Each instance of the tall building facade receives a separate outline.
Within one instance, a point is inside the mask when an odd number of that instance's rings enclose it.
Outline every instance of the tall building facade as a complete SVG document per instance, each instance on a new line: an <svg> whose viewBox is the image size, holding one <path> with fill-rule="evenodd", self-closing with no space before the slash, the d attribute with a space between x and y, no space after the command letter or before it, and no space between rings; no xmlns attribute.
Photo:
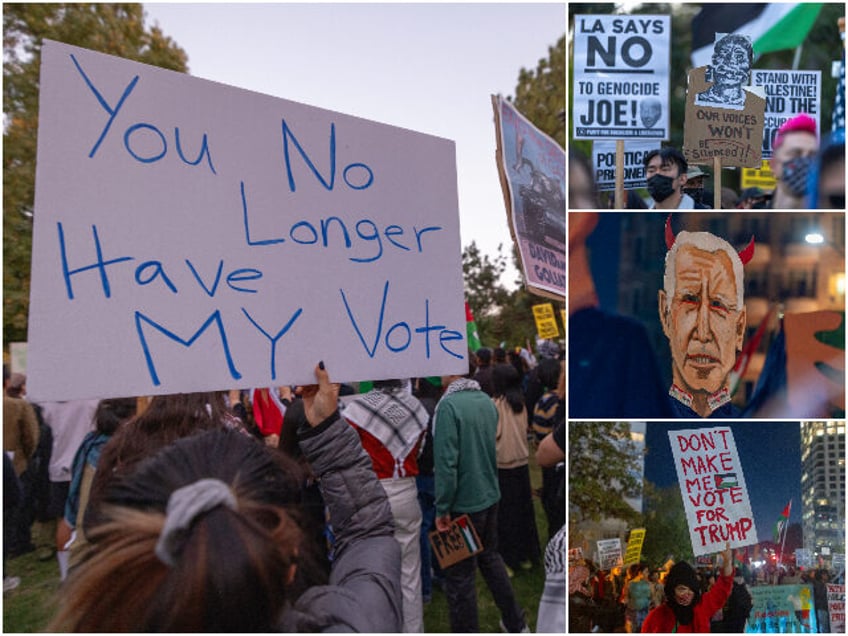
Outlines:
<svg viewBox="0 0 848 636"><path fill-rule="evenodd" d="M830 563L832 554L845 554L845 420L832 421L806 421L801 423L801 441L802 469L801 482L803 539L804 547L826 563Z"/></svg>

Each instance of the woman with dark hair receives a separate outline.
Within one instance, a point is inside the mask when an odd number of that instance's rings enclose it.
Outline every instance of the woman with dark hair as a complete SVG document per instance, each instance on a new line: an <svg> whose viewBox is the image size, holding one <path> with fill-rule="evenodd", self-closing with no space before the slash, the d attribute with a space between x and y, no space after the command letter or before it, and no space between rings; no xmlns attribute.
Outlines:
<svg viewBox="0 0 848 636"><path fill-rule="evenodd" d="M518 568L529 569L540 560L539 538L535 522L529 471L529 458L527 417L519 372L513 365L498 365L493 368L492 377L494 392L493 398L498 414L496 445L498 480L501 495L498 518L498 550L510 571Z"/></svg>
<svg viewBox="0 0 848 636"><path fill-rule="evenodd" d="M299 472L288 458L251 437L221 426L178 440L104 486L100 522L90 531L91 546L63 589L58 612L48 631L218 632L325 631L398 632L401 626L400 555L393 533L390 507L352 428L340 420L337 406L338 390L321 365L315 371L320 384L303 390L307 426L299 431L301 447L319 478L335 533L335 558L329 584L302 591L297 586L298 572L307 567L299 522Z"/></svg>
<svg viewBox="0 0 848 636"><path fill-rule="evenodd" d="M695 570L686 562L675 563L669 571L665 583L665 602L651 611L642 624L642 633L710 633L710 619L719 609L723 608L731 593L733 582L733 553L728 542L726 550L722 552L722 567L721 574L709 591L701 594L701 587Z"/></svg>
<svg viewBox="0 0 848 636"><path fill-rule="evenodd" d="M118 429L104 447L99 462L99 469L95 474L90 496L91 517L93 521L100 494L108 481L131 471L137 463L177 440L203 430L236 427L240 428L239 420L228 411L222 392L200 392L154 396L145 409Z"/></svg>

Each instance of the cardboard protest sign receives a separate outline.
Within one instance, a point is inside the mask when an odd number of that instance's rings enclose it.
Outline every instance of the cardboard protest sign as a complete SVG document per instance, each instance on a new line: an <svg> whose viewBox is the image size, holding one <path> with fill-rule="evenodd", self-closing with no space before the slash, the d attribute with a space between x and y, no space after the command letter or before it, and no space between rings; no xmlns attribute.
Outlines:
<svg viewBox="0 0 848 636"><path fill-rule="evenodd" d="M765 95L764 128L763 137L762 158L770 158L773 154L773 145L779 127L789 119L801 113L805 113L816 120L817 137L820 137L821 83L821 71L787 70L768 70L752 70L752 84L762 88Z"/></svg>
<svg viewBox="0 0 848 636"><path fill-rule="evenodd" d="M552 303L537 304L532 306L533 313L538 335L544 339L553 339L559 337L559 329L556 320Z"/></svg>
<svg viewBox="0 0 848 636"><path fill-rule="evenodd" d="M674 430L668 432L695 556L723 551L729 541L732 548L741 547L757 543L757 536L741 463L736 448L731 429L727 427Z"/></svg>
<svg viewBox="0 0 848 636"><path fill-rule="evenodd" d="M445 532L433 531L429 533L429 540L440 566L444 568L482 552L483 546L469 517L465 514L452 520L449 530Z"/></svg>
<svg viewBox="0 0 848 636"><path fill-rule="evenodd" d="M764 119L765 99L754 93L750 87L743 87L746 94L744 105L741 109L696 104L696 96L706 91L711 85L705 80L706 66L692 69L689 74L685 113L683 153L687 161L693 164L708 164L718 157L722 166L757 167L761 165Z"/></svg>
<svg viewBox="0 0 848 636"><path fill-rule="evenodd" d="M827 588L828 608L830 624L830 633L845 633L845 584L833 584L827 583Z"/></svg>
<svg viewBox="0 0 848 636"><path fill-rule="evenodd" d="M236 88L46 40L42 56L29 345L29 390L39 400L173 393L314 382L313 368L323 358L334 381L434 375L467 371L465 325L454 142Z"/></svg>
<svg viewBox="0 0 848 636"><path fill-rule="evenodd" d="M644 157L653 150L659 150L659 143L652 141L625 141L624 148L624 163L623 186L626 189L646 188L646 180L644 162ZM615 187L615 178L616 144L612 141L594 141L592 158L596 184L599 191L612 191Z"/></svg>
<svg viewBox="0 0 848 636"><path fill-rule="evenodd" d="M646 532L646 528L632 529L631 531L626 548L623 563L625 567L632 564L640 562L642 549Z"/></svg>
<svg viewBox="0 0 848 636"><path fill-rule="evenodd" d="M552 139L538 129L507 101L497 96L493 96L497 142L496 157L511 233L517 246L528 290L534 294L561 300L565 297L565 151Z"/></svg>
<svg viewBox="0 0 848 636"><path fill-rule="evenodd" d="M817 633L817 623L812 594L811 585L759 585L748 587L753 603L746 625L745 633Z"/></svg>
<svg viewBox="0 0 848 636"><path fill-rule="evenodd" d="M670 135L669 91L671 24L669 15L576 15L574 23L573 106L574 139L644 139L667 140Z"/></svg>
<svg viewBox="0 0 848 636"><path fill-rule="evenodd" d="M621 564L622 560L622 551L620 539L615 538L613 539L597 540L597 545L599 565L600 569L609 570L616 566Z"/></svg>

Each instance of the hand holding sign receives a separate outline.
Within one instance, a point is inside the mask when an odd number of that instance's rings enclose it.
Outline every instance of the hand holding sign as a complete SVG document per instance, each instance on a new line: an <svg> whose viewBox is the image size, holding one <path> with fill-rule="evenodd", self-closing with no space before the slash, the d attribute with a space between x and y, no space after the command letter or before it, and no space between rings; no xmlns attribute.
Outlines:
<svg viewBox="0 0 848 636"><path fill-rule="evenodd" d="M722 573L725 576L730 576L733 572L734 568L733 563L733 551L730 545L729 540L726 545L726 548L721 554L723 566Z"/></svg>
<svg viewBox="0 0 848 636"><path fill-rule="evenodd" d="M315 367L315 374L319 384L303 387L302 394L304 405L305 414L310 426L314 427L320 424L334 413L338 408L339 385L330 383L328 374L322 361Z"/></svg>

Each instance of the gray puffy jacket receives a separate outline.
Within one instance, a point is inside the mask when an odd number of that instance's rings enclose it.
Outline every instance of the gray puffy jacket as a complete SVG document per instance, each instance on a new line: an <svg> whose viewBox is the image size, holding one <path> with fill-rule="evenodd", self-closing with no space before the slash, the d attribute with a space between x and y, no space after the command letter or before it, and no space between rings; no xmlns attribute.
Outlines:
<svg viewBox="0 0 848 636"><path fill-rule="evenodd" d="M289 632L402 632L402 599L400 581L401 559L400 548L394 537L393 519L387 498L373 471L371 460L367 456L354 429L343 421L337 412L315 428L304 427L299 430L300 446L319 479L323 498L328 509L335 536L335 554L328 585L309 588L282 616L280 628Z"/></svg>

